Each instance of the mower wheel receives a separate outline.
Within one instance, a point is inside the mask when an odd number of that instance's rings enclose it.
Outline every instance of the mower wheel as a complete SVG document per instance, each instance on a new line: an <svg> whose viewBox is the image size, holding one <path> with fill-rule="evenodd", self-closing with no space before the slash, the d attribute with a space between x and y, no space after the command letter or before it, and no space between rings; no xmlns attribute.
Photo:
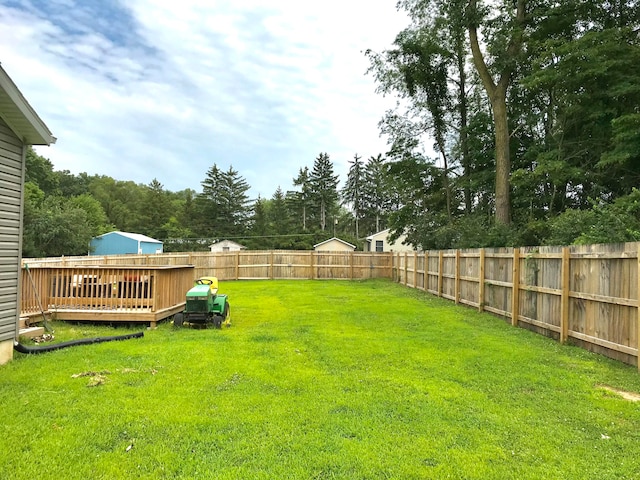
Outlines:
<svg viewBox="0 0 640 480"><path fill-rule="evenodd" d="M213 323L215 327L216 328L220 329L223 319L224 318L220 315L214 315L213 318Z"/></svg>
<svg viewBox="0 0 640 480"><path fill-rule="evenodd" d="M227 326L225 327L229 327L231 326L230 311L230 307L229 303L226 303L225 307L224 316L224 324Z"/></svg>
<svg viewBox="0 0 640 480"><path fill-rule="evenodd" d="M184 314L180 312L174 315L173 320L173 325L175 328L179 328L183 326L184 320Z"/></svg>

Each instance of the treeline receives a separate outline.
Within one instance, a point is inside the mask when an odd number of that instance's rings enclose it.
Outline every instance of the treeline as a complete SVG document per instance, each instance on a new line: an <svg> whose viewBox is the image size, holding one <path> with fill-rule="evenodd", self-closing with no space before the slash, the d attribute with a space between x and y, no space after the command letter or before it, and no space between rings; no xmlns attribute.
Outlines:
<svg viewBox="0 0 640 480"><path fill-rule="evenodd" d="M384 159L380 155L364 161L356 154L344 187L339 189L339 180L329 155L323 152L307 167L300 168L287 191L279 186L270 198L249 199L250 186L242 175L231 166L224 169L215 164L205 173L198 190L168 191L156 178L146 185L99 175L73 174L66 170L57 171L49 160L29 149L27 153L24 218L23 257L37 257L86 254L91 237L115 230L141 233L164 241L165 251L205 251L212 242L229 238L251 249L311 249L314 245L335 235L361 248L363 237L386 227L391 208L385 183ZM358 214L352 214L352 206Z"/></svg>
<svg viewBox="0 0 640 480"><path fill-rule="evenodd" d="M393 48L382 52L366 52L381 93L399 98L397 109L385 113L379 125L389 140L389 152L366 160L355 155L341 188L329 156L324 152L292 176L292 184L276 190L270 198L249 199L247 181L231 167L211 166L198 188L170 193L155 179L146 186L100 176L54 171L49 161L29 151L27 161L24 256L84 254L90 237L114 229L142 233L165 241L166 250L203 250L212 240L233 239L251 248L307 249L335 234L361 248L365 236L389 227L395 236L406 232L410 243L422 249L640 241L640 41L640 2L627 0L603 1L587 0L399 0L411 19L410 26L398 34Z"/></svg>

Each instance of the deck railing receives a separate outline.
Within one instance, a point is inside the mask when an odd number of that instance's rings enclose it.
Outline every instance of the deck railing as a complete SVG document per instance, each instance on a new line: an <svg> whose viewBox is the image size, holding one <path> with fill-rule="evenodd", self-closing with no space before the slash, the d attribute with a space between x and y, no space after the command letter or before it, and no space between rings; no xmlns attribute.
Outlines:
<svg viewBox="0 0 640 480"><path fill-rule="evenodd" d="M29 316L45 312L53 315L62 320L99 320L122 321L142 321L154 323L173 314L184 306L186 292L193 284L193 266L98 266L30 266L23 269L23 275L21 297L21 314Z"/></svg>

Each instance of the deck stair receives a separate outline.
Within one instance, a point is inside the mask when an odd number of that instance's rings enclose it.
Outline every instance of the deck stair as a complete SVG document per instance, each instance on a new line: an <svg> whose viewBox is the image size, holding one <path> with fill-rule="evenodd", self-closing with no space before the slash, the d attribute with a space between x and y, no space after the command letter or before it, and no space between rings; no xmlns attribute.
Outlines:
<svg viewBox="0 0 640 480"><path fill-rule="evenodd" d="M30 338L40 337L40 336L44 335L44 327L41 327L34 326L30 327L20 328L19 333L20 336L22 336Z"/></svg>

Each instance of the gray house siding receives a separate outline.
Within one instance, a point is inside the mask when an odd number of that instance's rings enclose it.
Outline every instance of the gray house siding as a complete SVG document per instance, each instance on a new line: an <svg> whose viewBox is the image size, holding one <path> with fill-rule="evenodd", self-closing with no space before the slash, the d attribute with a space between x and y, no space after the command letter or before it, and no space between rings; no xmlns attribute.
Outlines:
<svg viewBox="0 0 640 480"><path fill-rule="evenodd" d="M19 315L18 294L20 285L21 259L22 190L24 174L24 145L0 118L0 341L13 340L16 335L17 320Z"/></svg>

